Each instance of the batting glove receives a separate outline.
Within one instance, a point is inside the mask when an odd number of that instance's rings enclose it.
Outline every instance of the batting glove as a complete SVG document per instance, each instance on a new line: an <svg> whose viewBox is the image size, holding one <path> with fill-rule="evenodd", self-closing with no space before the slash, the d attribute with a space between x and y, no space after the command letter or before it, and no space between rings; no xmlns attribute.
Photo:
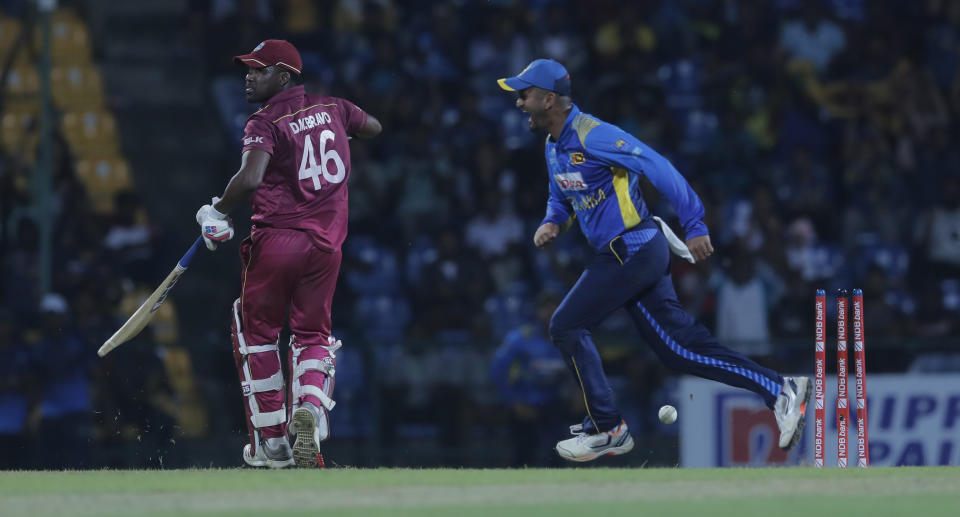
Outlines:
<svg viewBox="0 0 960 517"><path fill-rule="evenodd" d="M232 224L227 215L220 212L212 206L220 200L215 196L209 204L203 205L198 211L196 215L196 219L201 228L201 232L207 247L211 251L217 248L218 243L227 241L233 238L234 234L234 230Z"/></svg>

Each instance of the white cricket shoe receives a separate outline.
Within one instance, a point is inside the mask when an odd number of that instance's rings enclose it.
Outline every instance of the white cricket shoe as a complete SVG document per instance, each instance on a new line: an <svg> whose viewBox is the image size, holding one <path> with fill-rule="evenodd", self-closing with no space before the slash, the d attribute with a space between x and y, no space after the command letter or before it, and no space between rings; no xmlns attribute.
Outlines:
<svg viewBox="0 0 960 517"><path fill-rule="evenodd" d="M571 426L571 433L575 434L575 437L558 442L556 446L557 453L564 459L579 462L585 462L593 460L603 455L618 455L628 453L635 445L624 420L618 426L608 431L595 434L587 434L583 432L582 425Z"/></svg>
<svg viewBox="0 0 960 517"><path fill-rule="evenodd" d="M295 436L293 448L293 459L298 468L317 468L323 466L318 443L322 440L319 423L320 419L319 410L311 403L305 402L292 413L292 431Z"/></svg>
<svg viewBox="0 0 960 517"><path fill-rule="evenodd" d="M812 391L809 377L784 377L784 382L781 393L775 401L774 412L780 432L779 445L781 449L788 450L798 443L802 435L802 431L806 422L805 413Z"/></svg>
<svg viewBox="0 0 960 517"><path fill-rule="evenodd" d="M265 439L258 448L256 454L251 456L250 451L251 447L249 443L245 445L243 451L243 459L247 465L256 467L281 468L285 468L294 465L294 459L290 447L285 436Z"/></svg>

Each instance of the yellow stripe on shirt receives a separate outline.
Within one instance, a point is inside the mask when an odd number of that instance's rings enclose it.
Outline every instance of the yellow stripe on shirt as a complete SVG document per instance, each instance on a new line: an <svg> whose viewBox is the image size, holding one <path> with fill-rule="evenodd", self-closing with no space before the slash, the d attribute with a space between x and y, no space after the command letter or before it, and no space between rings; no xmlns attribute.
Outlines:
<svg viewBox="0 0 960 517"><path fill-rule="evenodd" d="M613 174L612 183L617 196L619 206L625 229L629 229L639 224L641 220L637 210L631 198L628 172L624 169L610 167Z"/></svg>
<svg viewBox="0 0 960 517"><path fill-rule="evenodd" d="M571 121L571 125L577 134L582 147L586 148L586 139L588 134L596 127L600 126L600 122L592 117L582 113L580 113Z"/></svg>
<svg viewBox="0 0 960 517"><path fill-rule="evenodd" d="M326 107L327 106L337 106L337 103L333 103L331 104L316 104L299 110L295 112L284 115L274 120L273 123L277 123L279 121L285 118L291 117L302 112L318 106Z"/></svg>

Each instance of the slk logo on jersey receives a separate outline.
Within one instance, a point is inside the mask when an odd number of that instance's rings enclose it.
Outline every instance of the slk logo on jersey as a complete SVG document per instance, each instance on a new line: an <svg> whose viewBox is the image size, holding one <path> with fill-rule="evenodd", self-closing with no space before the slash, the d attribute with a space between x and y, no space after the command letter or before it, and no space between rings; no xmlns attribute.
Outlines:
<svg viewBox="0 0 960 517"><path fill-rule="evenodd" d="M569 190L578 191L587 190L588 186L580 173L565 173L563 174L557 174L553 176L562 190Z"/></svg>
<svg viewBox="0 0 960 517"><path fill-rule="evenodd" d="M581 164L585 162L585 157L583 153L579 152L575 152L570 154L570 163L574 165Z"/></svg>
<svg viewBox="0 0 960 517"><path fill-rule="evenodd" d="M243 141L244 145L249 145L253 143L264 143L263 141L263 137L261 136L258 136L254 137L246 137Z"/></svg>

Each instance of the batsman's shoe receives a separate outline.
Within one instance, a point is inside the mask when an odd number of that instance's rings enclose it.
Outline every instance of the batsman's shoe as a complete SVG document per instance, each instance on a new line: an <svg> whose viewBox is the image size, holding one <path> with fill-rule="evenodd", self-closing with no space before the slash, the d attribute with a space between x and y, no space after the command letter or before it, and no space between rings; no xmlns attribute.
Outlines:
<svg viewBox="0 0 960 517"><path fill-rule="evenodd" d="M256 454L251 456L250 451L251 447L250 444L245 445L243 451L243 458L246 464L255 467L282 468L290 467L294 464L294 460L291 449L285 436L265 439L257 450Z"/></svg>
<svg viewBox="0 0 960 517"><path fill-rule="evenodd" d="M579 462L585 462L593 460L603 455L618 455L628 453L635 445L624 420L618 426L608 431L595 434L587 434L582 432L582 426L571 426L571 432L577 436L558 442L556 446L557 453L564 459Z"/></svg>
<svg viewBox="0 0 960 517"><path fill-rule="evenodd" d="M292 426L295 437L293 448L293 458L296 465L301 468L318 468L323 466L323 461L319 450L320 434L319 424L320 420L319 410L312 403L306 402L293 412L292 419Z"/></svg>
<svg viewBox="0 0 960 517"><path fill-rule="evenodd" d="M775 416L780 430L779 447L787 451L798 443L802 435L802 431L806 421L805 414L812 390L809 377L784 377L784 383L780 394L775 402L774 409Z"/></svg>

